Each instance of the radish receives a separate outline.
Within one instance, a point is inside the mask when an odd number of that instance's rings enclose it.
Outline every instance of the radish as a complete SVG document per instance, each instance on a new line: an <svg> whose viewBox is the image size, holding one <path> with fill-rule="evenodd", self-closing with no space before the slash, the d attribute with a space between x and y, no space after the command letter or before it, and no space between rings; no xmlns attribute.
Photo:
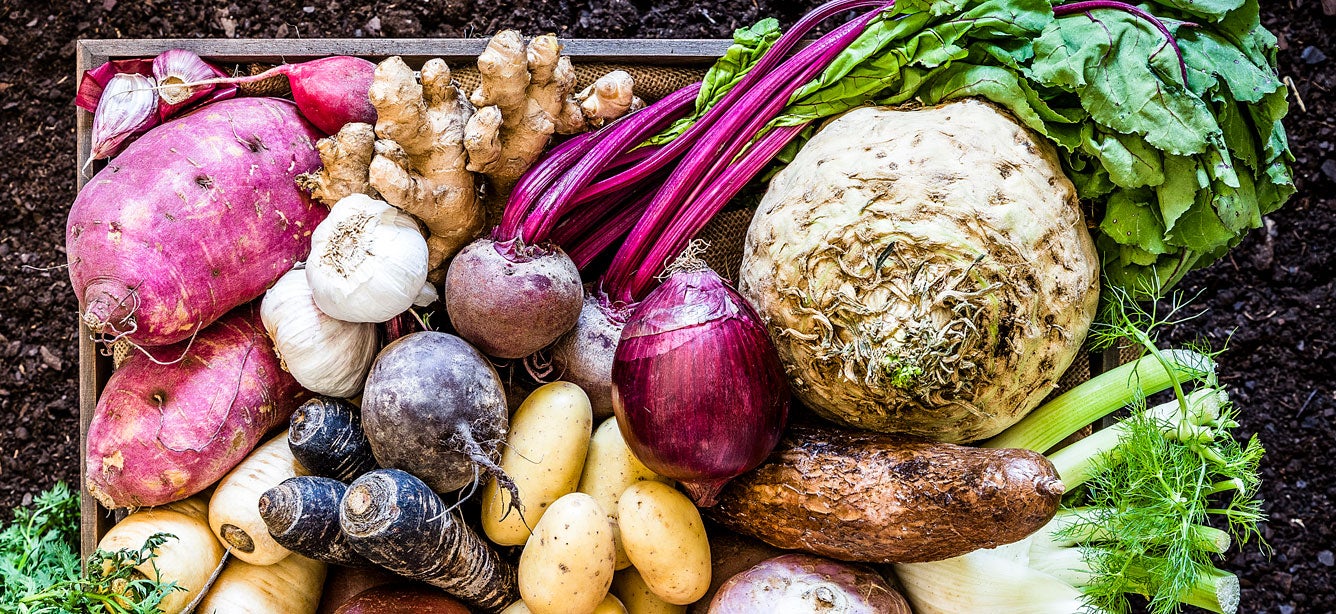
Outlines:
<svg viewBox="0 0 1336 614"><path fill-rule="evenodd" d="M866 566L844 563L806 554L787 554L767 560L727 580L715 595L708 610L712 614L748 614L762 611L777 614L803 614L811 612L827 612L831 614L910 614L911 610L904 597L896 591L877 573Z"/></svg>
<svg viewBox="0 0 1336 614"><path fill-rule="evenodd" d="M328 212L308 198L295 184L296 175L316 169L320 163L314 144L319 135L287 101L265 98L242 98L215 102L150 130L114 159L85 186L72 206L67 223L66 246L72 287L79 299L83 322L96 334L126 338L139 345L165 345L190 338L231 309L256 298L309 252L311 232Z"/></svg>
<svg viewBox="0 0 1336 614"><path fill-rule="evenodd" d="M362 428L360 410L349 401L327 397L317 397L298 407L291 417L288 435L288 445L293 455L303 467L312 474L348 482L377 467L370 445Z"/></svg>
<svg viewBox="0 0 1336 614"><path fill-rule="evenodd" d="M351 567L371 567L370 562L353 551L339 524L338 513L340 502L346 491L346 485L334 479L311 476L301 476L288 479L266 491L258 500L258 511L268 528L269 534L278 545L298 554L327 563Z"/></svg>
<svg viewBox="0 0 1336 614"><path fill-rule="evenodd" d="M302 115L326 135L336 134L343 125L356 122L375 125L377 116L375 109L371 104L368 93L374 76L375 64L365 59L349 56L332 56L300 63L280 65L256 75L205 80L181 85L185 88L221 84L239 85L258 82L280 75L287 77L292 91L292 97Z"/></svg>

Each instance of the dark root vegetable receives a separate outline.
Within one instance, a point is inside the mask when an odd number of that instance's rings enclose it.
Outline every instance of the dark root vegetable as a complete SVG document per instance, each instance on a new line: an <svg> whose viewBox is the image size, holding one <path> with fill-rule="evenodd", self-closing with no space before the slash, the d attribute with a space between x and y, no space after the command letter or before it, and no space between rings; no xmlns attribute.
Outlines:
<svg viewBox="0 0 1336 614"><path fill-rule="evenodd" d="M617 345L628 314L610 303L605 294L590 286L586 292L582 310L575 326L551 347L552 370L559 379L577 384L588 394L595 419L600 420L613 415L612 390L612 366Z"/></svg>
<svg viewBox="0 0 1336 614"><path fill-rule="evenodd" d="M550 344L573 327L579 318L583 301L579 271L563 250L550 244L529 246L518 240L498 242L484 237L468 245L456 255L449 266L444 288L446 308L452 324L459 334L487 354L501 358L523 358Z"/></svg>
<svg viewBox="0 0 1336 614"><path fill-rule="evenodd" d="M376 469L377 465L361 423L360 412L350 401L329 397L318 397L306 402L295 411L290 420L288 443L294 457L312 474L332 478L344 482L350 482L366 472Z"/></svg>
<svg viewBox="0 0 1336 614"><path fill-rule="evenodd" d="M306 557L332 564L353 567L368 567L372 564L354 551L341 530L339 522L339 506L347 486L338 480L314 476L301 476L288 479L265 492L258 500L259 513L266 523L270 534L279 545Z"/></svg>
<svg viewBox="0 0 1336 614"><path fill-rule="evenodd" d="M371 561L403 576L431 584L485 611L495 612L519 598L516 569L473 532L456 512L450 512L438 496L422 481L400 470L382 469L364 475L350 486L340 507L340 524L355 550Z"/></svg>
<svg viewBox="0 0 1336 614"><path fill-rule="evenodd" d="M469 610L461 603L437 589L416 584L399 583L374 587L358 594L339 607L336 614L469 614Z"/></svg>
<svg viewBox="0 0 1336 614"><path fill-rule="evenodd" d="M690 256L674 264L675 272L640 303L625 326L614 357L612 397L618 423L630 448L645 465L660 475L679 480L698 505L709 507L726 481L760 464L779 441L788 415L790 393L775 348L754 310L718 275Z"/></svg>
<svg viewBox="0 0 1336 614"><path fill-rule="evenodd" d="M514 485L497 464L508 428L508 413L500 377L482 354L459 337L440 332L426 331L404 336L383 349L372 366L363 393L362 412L363 426L374 456L381 466L408 470L439 492L454 491L474 482L484 471L509 488Z"/></svg>
<svg viewBox="0 0 1336 614"><path fill-rule="evenodd" d="M751 614L757 612L816 612L834 614L911 614L910 607L904 598L873 570L864 566L839 562L806 554L787 554L764 561L726 581L710 603L709 614Z"/></svg>

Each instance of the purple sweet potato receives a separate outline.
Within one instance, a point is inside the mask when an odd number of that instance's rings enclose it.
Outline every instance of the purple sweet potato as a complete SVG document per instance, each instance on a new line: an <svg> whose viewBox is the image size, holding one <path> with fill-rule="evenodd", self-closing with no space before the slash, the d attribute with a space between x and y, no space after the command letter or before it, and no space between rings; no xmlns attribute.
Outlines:
<svg viewBox="0 0 1336 614"><path fill-rule="evenodd" d="M308 395L282 367L259 320L257 305L251 304L223 317L190 341L147 350L155 359L136 351L110 378L98 402L87 434L86 483L91 494L109 508L154 506L190 497L217 481L247 456L268 430L286 422L299 403Z"/></svg>
<svg viewBox="0 0 1336 614"><path fill-rule="evenodd" d="M154 128L115 158L85 186L72 206L67 223L66 245L72 285L79 299L83 320L94 333L124 337L141 346L165 345L187 339L235 307L250 302L309 252L311 232L328 212L296 186L295 177L321 165L314 143L320 136L289 101L264 98L241 98L216 102Z"/></svg>

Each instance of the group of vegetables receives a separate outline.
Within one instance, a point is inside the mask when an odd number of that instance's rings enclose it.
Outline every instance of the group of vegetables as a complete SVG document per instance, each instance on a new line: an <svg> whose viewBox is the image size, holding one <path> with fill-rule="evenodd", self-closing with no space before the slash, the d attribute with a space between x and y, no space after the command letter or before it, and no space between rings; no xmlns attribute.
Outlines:
<svg viewBox="0 0 1336 614"><path fill-rule="evenodd" d="M109 161L81 192L67 222L70 273L88 331L131 352L106 383L88 432L85 486L104 506L134 511L104 536L102 549L155 554L134 564L159 590L144 594L160 612L529 612L540 613L795 612L1120 612L1139 594L1159 613L1191 605L1222 613L1238 609L1238 581L1211 560L1255 532L1258 442L1235 442L1231 408L1206 354L1156 347L1157 316L1136 306L1222 253L1292 192L1283 127L1284 91L1274 73L1274 40L1259 24L1254 0L1130 4L1101 0L1052 6L1045 0L832 0L781 33L773 19L739 30L730 49L701 79L657 100L640 100L630 74L615 70L577 93L573 68L555 37L497 33L477 62L481 85L465 93L439 58L415 71L400 59L328 58L234 78L185 51L110 63L86 75L79 102L95 111L94 152ZM761 189L734 286L704 264L696 235L751 187ZM1088 339L1142 348L1144 356L1047 401ZM245 96L245 85L284 74L294 100ZM1128 406L1130 416L1071 444L1082 428ZM853 12L853 18L803 46L817 24ZM1173 399L1147 408L1147 398L1168 389Z"/></svg>

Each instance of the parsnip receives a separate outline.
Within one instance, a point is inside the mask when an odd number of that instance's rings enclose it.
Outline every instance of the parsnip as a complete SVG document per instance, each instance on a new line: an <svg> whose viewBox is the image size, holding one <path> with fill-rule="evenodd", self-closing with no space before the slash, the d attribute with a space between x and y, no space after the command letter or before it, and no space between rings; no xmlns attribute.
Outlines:
<svg viewBox="0 0 1336 614"><path fill-rule="evenodd" d="M293 553L273 565L257 566L235 559L229 562L208 594L196 609L196 614L315 614L327 570L326 564Z"/></svg>
<svg viewBox="0 0 1336 614"><path fill-rule="evenodd" d="M210 532L207 521L207 503L202 495L159 507L145 509L130 515L110 529L98 544L98 548L109 551L123 549L138 550L151 535L165 533L175 536L157 549L156 556L138 567L138 571L150 579L176 583L185 590L169 593L158 606L166 614L178 614L199 594L223 557L224 549Z"/></svg>
<svg viewBox="0 0 1336 614"><path fill-rule="evenodd" d="M208 515L209 526L220 542L229 547L235 557L250 564L263 566L275 564L290 554L289 550L279 545L270 535L266 524L259 511L258 501L264 493L287 479L307 473L292 456L285 432L264 443L222 479L209 502Z"/></svg>

